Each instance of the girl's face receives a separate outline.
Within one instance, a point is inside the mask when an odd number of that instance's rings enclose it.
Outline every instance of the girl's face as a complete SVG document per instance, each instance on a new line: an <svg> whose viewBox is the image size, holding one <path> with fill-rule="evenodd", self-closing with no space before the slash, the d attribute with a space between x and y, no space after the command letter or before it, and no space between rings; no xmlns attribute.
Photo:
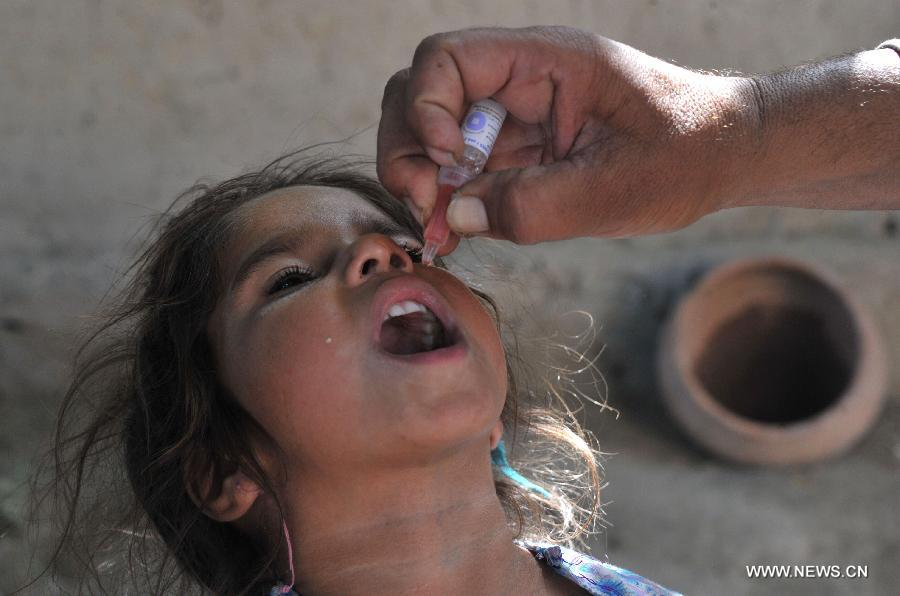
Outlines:
<svg viewBox="0 0 900 596"><path fill-rule="evenodd" d="M304 186L281 189L247 203L236 212L237 232L224 254L225 291L211 317L208 330L221 382L267 431L289 457L289 466L296 472L420 463L431 457L488 435L501 416L507 387L504 353L493 321L478 299L456 277L441 269L415 264L405 249L421 248L413 235L365 199L346 189ZM394 304L411 308L415 302L430 310L382 324ZM433 341L427 338L429 324Z"/></svg>

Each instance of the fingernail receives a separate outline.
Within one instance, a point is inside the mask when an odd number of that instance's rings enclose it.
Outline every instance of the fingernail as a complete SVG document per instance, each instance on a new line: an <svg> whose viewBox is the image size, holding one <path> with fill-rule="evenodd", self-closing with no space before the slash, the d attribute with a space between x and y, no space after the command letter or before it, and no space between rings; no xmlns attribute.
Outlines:
<svg viewBox="0 0 900 596"><path fill-rule="evenodd" d="M469 234L479 233L488 231L489 225L484 205L482 201L477 197L465 196L457 196L452 199L448 207L447 214L447 220L450 227L458 233Z"/></svg>
<svg viewBox="0 0 900 596"><path fill-rule="evenodd" d="M412 214L419 223L420 225L424 226L423 220L423 216L421 211L409 197L403 197L403 201Z"/></svg>
<svg viewBox="0 0 900 596"><path fill-rule="evenodd" d="M434 162L441 166L454 166L458 165L454 153L443 150L437 149L430 147L425 147L426 152Z"/></svg>

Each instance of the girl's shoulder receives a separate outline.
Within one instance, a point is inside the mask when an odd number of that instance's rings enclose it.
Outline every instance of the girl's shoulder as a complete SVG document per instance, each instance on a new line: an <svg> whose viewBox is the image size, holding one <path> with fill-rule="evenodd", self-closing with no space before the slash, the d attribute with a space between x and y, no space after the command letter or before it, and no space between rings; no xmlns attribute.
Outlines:
<svg viewBox="0 0 900 596"><path fill-rule="evenodd" d="M590 556L562 546L545 543L536 543L519 541L518 544L530 551L538 561L545 563L557 573L575 583L590 594L600 596L680 596L680 594L634 573L611 564L600 561Z"/></svg>

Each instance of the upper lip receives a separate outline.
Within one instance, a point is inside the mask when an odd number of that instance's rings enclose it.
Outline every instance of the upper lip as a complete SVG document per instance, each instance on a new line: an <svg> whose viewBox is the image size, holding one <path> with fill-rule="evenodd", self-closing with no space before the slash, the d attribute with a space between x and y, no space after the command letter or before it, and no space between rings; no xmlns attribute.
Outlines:
<svg viewBox="0 0 900 596"><path fill-rule="evenodd" d="M426 306L438 319L444 328L446 334L451 343L455 340L457 327L456 320L446 299L429 283L417 277L409 275L401 275L387 280L377 289L373 301L372 307L373 337L376 344L379 342L381 329L386 315L391 306L405 300L411 300Z"/></svg>

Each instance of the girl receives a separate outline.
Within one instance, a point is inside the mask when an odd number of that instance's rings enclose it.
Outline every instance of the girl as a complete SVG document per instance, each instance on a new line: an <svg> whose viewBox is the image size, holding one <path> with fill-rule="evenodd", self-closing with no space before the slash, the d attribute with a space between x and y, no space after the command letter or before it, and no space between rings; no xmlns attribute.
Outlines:
<svg viewBox="0 0 900 596"><path fill-rule="evenodd" d="M661 586L568 549L597 523L600 513L598 460L592 437L578 426L562 392L552 386L543 405L514 381L514 353L503 348L497 305L484 293L467 286L444 268L421 266L422 229L406 208L351 164L295 155L217 186L192 188L181 211L169 210L154 240L130 270L132 280L107 320L79 353L79 369L63 403L57 428L53 486L64 522L55 560L65 551L93 570L87 592L101 591L118 569L139 592L242 594L668 594ZM506 444L522 466L532 456L528 480L506 460ZM132 506L116 513L120 484Z"/></svg>

